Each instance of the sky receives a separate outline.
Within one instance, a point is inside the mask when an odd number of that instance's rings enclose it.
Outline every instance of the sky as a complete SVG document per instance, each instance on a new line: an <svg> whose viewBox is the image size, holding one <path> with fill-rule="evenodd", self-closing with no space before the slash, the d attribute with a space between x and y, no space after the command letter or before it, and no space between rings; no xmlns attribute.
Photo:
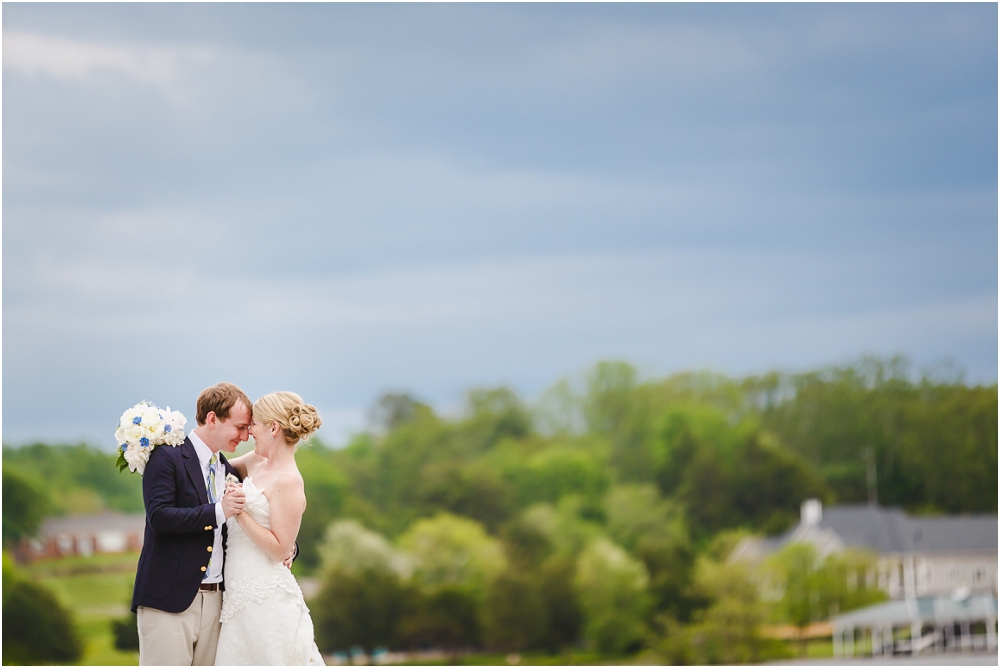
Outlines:
<svg viewBox="0 0 1000 668"><path fill-rule="evenodd" d="M739 375L778 369L793 372L849 362L863 355L907 355L917 368L957 367L969 383L995 383L998 369L997 4L611 4L3 4L3 443L88 441L109 449L120 412L142 399L185 412L192 425L199 390L222 380L238 383L251 397L292 389L321 411L324 441L336 445L366 426L367 411L385 391L407 391L445 412L458 412L468 389L506 385L531 401L562 377L579 375L599 359L628 359L646 378L697 368Z"/></svg>

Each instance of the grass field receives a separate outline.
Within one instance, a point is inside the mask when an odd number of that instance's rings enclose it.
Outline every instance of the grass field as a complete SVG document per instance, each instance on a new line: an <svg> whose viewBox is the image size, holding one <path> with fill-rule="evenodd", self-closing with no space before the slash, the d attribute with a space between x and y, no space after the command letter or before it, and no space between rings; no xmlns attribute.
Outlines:
<svg viewBox="0 0 1000 668"><path fill-rule="evenodd" d="M138 553L119 555L102 555L85 558L81 557L39 562L24 568L53 591L63 604L72 610L85 645L80 665L138 665L138 652L122 652L114 649L110 620L127 614L132 592Z"/></svg>

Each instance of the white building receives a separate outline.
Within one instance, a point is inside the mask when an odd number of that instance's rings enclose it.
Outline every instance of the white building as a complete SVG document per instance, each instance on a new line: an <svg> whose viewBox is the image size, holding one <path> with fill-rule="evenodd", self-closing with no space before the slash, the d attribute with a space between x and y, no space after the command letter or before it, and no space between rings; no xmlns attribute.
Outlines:
<svg viewBox="0 0 1000 668"><path fill-rule="evenodd" d="M107 512L96 515L81 515L50 518L44 522L36 538L30 540L18 550L19 557L30 560L71 556L90 556L96 553L117 553L141 550L144 536L145 514L124 514Z"/></svg>
<svg viewBox="0 0 1000 668"><path fill-rule="evenodd" d="M748 538L740 542L730 556L730 561L756 561L791 542L810 542L822 556L849 548L867 550L878 554L878 585L893 599L914 599L920 597L997 595L998 516L910 517L901 510L862 505L823 507L817 499L803 502L800 523L781 536L773 538Z"/></svg>

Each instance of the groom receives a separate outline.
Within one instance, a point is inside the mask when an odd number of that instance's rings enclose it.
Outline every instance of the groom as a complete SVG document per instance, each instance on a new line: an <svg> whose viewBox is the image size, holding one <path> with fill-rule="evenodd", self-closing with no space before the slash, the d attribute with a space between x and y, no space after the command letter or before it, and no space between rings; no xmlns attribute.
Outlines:
<svg viewBox="0 0 1000 668"><path fill-rule="evenodd" d="M197 427L179 447L158 446L151 454L142 479L146 519L144 543L139 560L131 608L136 613L140 643L140 665L214 665L220 628L226 520L244 509L243 490L225 491L227 473L238 475L220 451L234 452L239 444L248 439L252 405L245 393L232 383L221 383L203 390L197 399Z"/></svg>

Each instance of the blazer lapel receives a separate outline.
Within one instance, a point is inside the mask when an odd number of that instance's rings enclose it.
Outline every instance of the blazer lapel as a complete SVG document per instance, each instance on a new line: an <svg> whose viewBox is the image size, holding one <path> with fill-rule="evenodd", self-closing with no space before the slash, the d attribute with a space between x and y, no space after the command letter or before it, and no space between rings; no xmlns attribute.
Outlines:
<svg viewBox="0 0 1000 668"><path fill-rule="evenodd" d="M186 437L184 443L180 446L185 468L201 504L208 504L207 488L207 484L202 474L201 464L193 445L189 439Z"/></svg>
<svg viewBox="0 0 1000 668"><path fill-rule="evenodd" d="M231 474L233 475L242 482L242 479L239 474L235 469L228 461L226 457L220 452L220 458L224 465L225 470L227 474Z"/></svg>

